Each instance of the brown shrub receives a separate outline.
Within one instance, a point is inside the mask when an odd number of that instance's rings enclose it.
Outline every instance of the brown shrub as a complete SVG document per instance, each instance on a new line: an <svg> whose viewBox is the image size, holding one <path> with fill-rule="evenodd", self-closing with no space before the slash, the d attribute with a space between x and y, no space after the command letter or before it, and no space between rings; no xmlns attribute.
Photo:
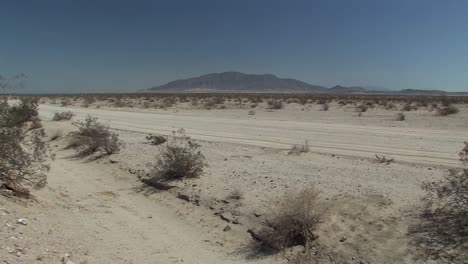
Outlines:
<svg viewBox="0 0 468 264"><path fill-rule="evenodd" d="M300 145L293 145L289 151L288 154L291 155L291 154L298 155L302 153L306 153L310 151L310 149L309 144L307 140L305 140L304 144Z"/></svg>
<svg viewBox="0 0 468 264"><path fill-rule="evenodd" d="M465 163L468 163L468 141L464 142L465 146L464 147L460 152L459 154L460 158L461 161Z"/></svg>
<svg viewBox="0 0 468 264"><path fill-rule="evenodd" d="M401 113L397 113L395 116L395 120L398 121L404 121L406 117L405 114Z"/></svg>
<svg viewBox="0 0 468 264"><path fill-rule="evenodd" d="M298 193L285 196L280 205L277 209L274 214L270 216L263 227L257 231L250 230L249 232L255 240L259 242L268 249L279 250L299 245L307 246L316 239L316 231L317 227L321 221L324 211L319 202L318 194L314 189L305 189Z"/></svg>

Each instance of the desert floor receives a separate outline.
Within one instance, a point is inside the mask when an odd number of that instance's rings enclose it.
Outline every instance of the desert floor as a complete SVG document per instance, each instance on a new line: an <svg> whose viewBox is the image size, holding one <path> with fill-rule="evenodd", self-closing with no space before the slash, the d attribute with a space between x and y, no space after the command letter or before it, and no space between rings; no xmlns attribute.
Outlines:
<svg viewBox="0 0 468 264"><path fill-rule="evenodd" d="M6 263L59 263L66 253L74 263L287 263L288 252L272 255L256 255L250 248L252 239L246 230L258 227L274 210L283 195L307 187L315 187L328 207L327 217L318 232L324 246L334 253L348 258L349 263L427 263L411 254L407 227L414 223L424 193L420 186L423 182L439 180L449 169L462 166L457 154L468 137L468 107L459 105L460 113L444 117L425 111L406 112L406 121L394 121L395 110L371 109L359 116L353 110L331 106L329 111L321 111L315 106L305 107L293 104L279 110L258 109L254 115L248 115L248 109L226 109L198 110L179 108L172 109L88 108L42 104L39 111L48 135L60 130L65 134L74 129L70 121L50 122L54 113L70 110L76 115L72 120L81 120L88 114L97 117L117 132L126 145L120 153L94 161L73 158L74 150L65 150L66 137L49 143L56 158L52 161L47 188L33 192L37 200L29 201L0 197L0 259ZM177 187L168 191L157 191L142 185L139 178L146 173L158 153L158 148L146 143L145 136L150 133L167 135L182 127L187 134L199 142L209 165L202 177L177 183ZM288 155L291 145L309 143L310 152L297 155ZM375 154L396 159L390 165L375 162ZM228 198L233 191L243 194L239 201ZM17 224L19 218L29 219L28 225ZM329 258L319 263L338 263Z"/></svg>

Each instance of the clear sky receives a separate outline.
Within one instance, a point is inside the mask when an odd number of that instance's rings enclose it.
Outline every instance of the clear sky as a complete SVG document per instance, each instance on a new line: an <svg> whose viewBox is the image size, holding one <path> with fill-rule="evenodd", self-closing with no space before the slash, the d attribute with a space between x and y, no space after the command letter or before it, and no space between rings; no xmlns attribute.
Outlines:
<svg viewBox="0 0 468 264"><path fill-rule="evenodd" d="M7 75L23 72L28 75L25 91L50 92L132 91L157 85L179 78L191 77L208 73L234 70L249 73L270 73L324 86L347 85L377 86L398 89L441 89L451 91L468 91L468 0L303 0L169 0L165 1L121 0L0 0L0 74Z"/></svg>

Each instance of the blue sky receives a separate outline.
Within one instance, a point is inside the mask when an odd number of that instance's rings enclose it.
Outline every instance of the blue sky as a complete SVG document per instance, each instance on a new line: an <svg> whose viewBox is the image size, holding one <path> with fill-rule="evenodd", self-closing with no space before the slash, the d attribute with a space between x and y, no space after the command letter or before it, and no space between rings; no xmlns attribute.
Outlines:
<svg viewBox="0 0 468 264"><path fill-rule="evenodd" d="M441 89L451 91L468 91L468 0L337 0L309 1L279 0L238 0L234 1L212 0L125 1L117 0L0 0L0 74L8 76L22 71L28 75L25 92L80 92L131 91L158 85L175 79L195 76L207 73L233 70L249 73L273 73L280 77L288 77L324 86L347 85L377 86L397 89Z"/></svg>

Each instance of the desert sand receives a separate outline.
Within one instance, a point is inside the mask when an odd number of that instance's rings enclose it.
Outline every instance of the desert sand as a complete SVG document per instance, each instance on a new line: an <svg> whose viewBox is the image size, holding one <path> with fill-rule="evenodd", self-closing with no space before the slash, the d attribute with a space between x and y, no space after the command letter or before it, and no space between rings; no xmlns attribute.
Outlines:
<svg viewBox="0 0 468 264"><path fill-rule="evenodd" d="M70 121L56 122L50 121L54 113L69 110L75 113L74 121L82 119L87 115L93 115L117 132L126 145L121 152L95 161L73 158L73 150L64 150L67 137L49 143L56 157L51 163L47 188L34 192L35 202L0 197L0 259L6 263L59 263L65 254L75 263L287 263L289 252L265 256L252 255L249 249L252 240L247 230L258 226L275 207L282 195L310 186L318 190L324 202L329 205L327 221L321 225L319 233L324 245L347 258L348 263L426 263L411 254L407 229L415 219L423 194L420 183L440 179L449 169L462 166L457 154L468 137L468 110L466 105L459 105L460 113L443 118L422 110L407 112L405 121L394 121L395 110L373 109L360 116L350 109L331 106L330 111L319 111L317 106L287 105L285 109L276 110L258 109L254 115L248 115L248 109L228 109L196 110L183 108L153 109L103 107L99 109L41 104L40 113L47 134L61 129L65 135L74 128ZM187 134L199 142L209 165L202 177L177 183L177 187L164 192L145 187L138 178L145 176L159 149L146 143L145 136L149 133L166 135L183 127ZM291 145L309 143L310 152L297 155L288 155ZM375 154L396 159L390 165L375 162ZM228 195L235 191L243 194L240 200L229 200ZM17 224L19 217L28 219L28 225ZM340 263L331 259L323 259L320 263Z"/></svg>

